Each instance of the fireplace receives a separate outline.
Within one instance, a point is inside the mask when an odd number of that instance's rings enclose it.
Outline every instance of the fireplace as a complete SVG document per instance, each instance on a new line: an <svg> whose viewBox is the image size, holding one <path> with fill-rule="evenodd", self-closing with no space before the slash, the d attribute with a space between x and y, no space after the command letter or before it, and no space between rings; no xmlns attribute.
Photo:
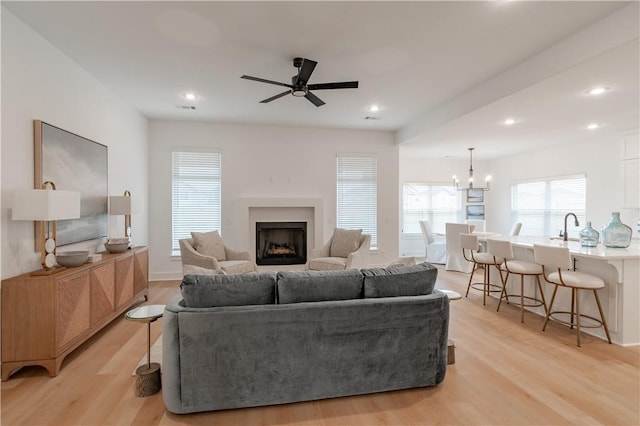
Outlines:
<svg viewBox="0 0 640 426"><path fill-rule="evenodd" d="M307 260L307 222L256 222L256 263L259 265L282 265L305 264Z"/></svg>

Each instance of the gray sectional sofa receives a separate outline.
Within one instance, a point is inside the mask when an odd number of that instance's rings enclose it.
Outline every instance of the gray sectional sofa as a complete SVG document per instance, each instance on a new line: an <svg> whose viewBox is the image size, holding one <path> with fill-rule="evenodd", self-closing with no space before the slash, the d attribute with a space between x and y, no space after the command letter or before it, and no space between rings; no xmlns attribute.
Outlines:
<svg viewBox="0 0 640 426"><path fill-rule="evenodd" d="M445 293L434 290L437 268L426 264L380 269L262 273L239 275L186 275L181 285L183 300L166 306L163 321L163 397L167 409L175 414L287 403L436 385L445 379L449 306Z"/></svg>

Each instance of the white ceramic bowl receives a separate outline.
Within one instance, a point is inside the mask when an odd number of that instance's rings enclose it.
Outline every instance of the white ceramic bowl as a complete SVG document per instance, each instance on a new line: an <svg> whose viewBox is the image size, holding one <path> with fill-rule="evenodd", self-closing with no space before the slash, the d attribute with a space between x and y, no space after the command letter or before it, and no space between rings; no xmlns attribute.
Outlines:
<svg viewBox="0 0 640 426"><path fill-rule="evenodd" d="M128 243L129 241L130 240L126 237L122 237L118 238L109 238L107 242L107 243L112 244L117 244Z"/></svg>
<svg viewBox="0 0 640 426"><path fill-rule="evenodd" d="M56 260L59 265L67 267L74 267L79 266L83 264L87 261L89 255L89 251L69 251L65 252L61 252L56 254Z"/></svg>
<svg viewBox="0 0 640 426"><path fill-rule="evenodd" d="M106 242L104 246L108 252L113 253L119 253L123 252L127 250L129 246L128 242L113 244L115 243Z"/></svg>

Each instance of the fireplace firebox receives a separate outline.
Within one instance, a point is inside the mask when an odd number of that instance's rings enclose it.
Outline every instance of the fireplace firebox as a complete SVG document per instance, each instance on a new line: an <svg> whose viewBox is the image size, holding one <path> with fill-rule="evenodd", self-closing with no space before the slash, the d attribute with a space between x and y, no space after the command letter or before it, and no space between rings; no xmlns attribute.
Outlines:
<svg viewBox="0 0 640 426"><path fill-rule="evenodd" d="M307 222L256 222L256 263L259 265L282 265L305 264L307 260Z"/></svg>

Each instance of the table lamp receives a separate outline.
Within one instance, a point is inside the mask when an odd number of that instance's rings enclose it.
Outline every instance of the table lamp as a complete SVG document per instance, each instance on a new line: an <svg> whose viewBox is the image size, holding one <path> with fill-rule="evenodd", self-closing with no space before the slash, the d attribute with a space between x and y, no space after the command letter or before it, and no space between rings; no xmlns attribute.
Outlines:
<svg viewBox="0 0 640 426"><path fill-rule="evenodd" d="M131 241L131 194L129 190L125 190L124 195L120 196L110 196L110 215L125 215L125 237L127 237L130 243Z"/></svg>
<svg viewBox="0 0 640 426"><path fill-rule="evenodd" d="M64 267L56 266L56 220L80 218L80 192L57 190L55 184L50 181L45 181L42 185L42 189L16 190L13 195L12 220L21 220L44 221L40 236L41 258L42 270L33 272L32 275L49 275L64 270Z"/></svg>

